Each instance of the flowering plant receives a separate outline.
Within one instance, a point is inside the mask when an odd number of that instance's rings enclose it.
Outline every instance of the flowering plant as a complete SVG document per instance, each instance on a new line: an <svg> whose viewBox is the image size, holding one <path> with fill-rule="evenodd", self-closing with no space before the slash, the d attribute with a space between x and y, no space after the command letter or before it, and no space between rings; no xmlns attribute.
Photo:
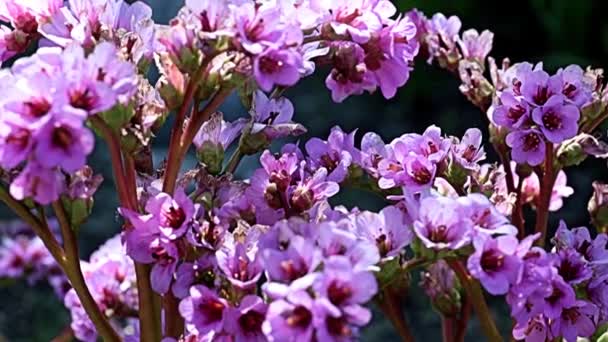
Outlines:
<svg viewBox="0 0 608 342"><path fill-rule="evenodd" d="M608 187L595 181L589 210L596 235L586 227L569 229L563 220L553 237L548 236L548 218L573 192L563 170L580 164L586 157L607 158L608 147L597 130L608 117L608 91L604 86L601 70L571 65L549 73L542 64L497 62L490 56L494 34L471 29L460 33L461 20L438 13L429 18L415 9L400 15L389 0L189 0L169 25L154 24L150 7L142 2L87 0L6 0L0 3L0 62L8 62L0 74L0 199L24 222L5 225L0 253L0 278L25 278L30 284L46 278L71 312L70 332L79 340L134 341L341 341L355 339L371 319L370 303L377 305L406 342L414 340L401 308L412 272L421 272L421 285L442 320L444 341L463 341L472 311L489 341L502 341L483 294L504 297L513 320L512 339L530 341L576 341L578 337L599 338L608 323ZM489 141L499 157L499 163L486 163L481 129L469 128L461 138L446 135L435 125L420 133L406 133L386 144L377 133L367 132L360 138L335 126L328 137L270 147L272 142L302 135L307 129L294 121L296 109L282 93L312 73L327 72L325 83L334 101L377 91L389 99L408 81L416 56L459 76L461 93L488 118ZM109 148L122 228L85 262L79 258L78 230L93 210L93 197L102 180L87 162L97 135ZM342 207L331 198L347 187L363 188L382 197L387 205L378 212ZM233 93L238 94L251 116L227 122L218 108ZM171 137L167 157L160 163L153 160L151 143L170 121ZM257 155L261 165L248 180L234 177L243 157ZM198 162L192 169L182 171L182 163L192 149ZM155 85L145 76L153 65L161 72ZM523 217L526 207L536 211L533 224ZM51 207L55 218L46 218Z"/></svg>

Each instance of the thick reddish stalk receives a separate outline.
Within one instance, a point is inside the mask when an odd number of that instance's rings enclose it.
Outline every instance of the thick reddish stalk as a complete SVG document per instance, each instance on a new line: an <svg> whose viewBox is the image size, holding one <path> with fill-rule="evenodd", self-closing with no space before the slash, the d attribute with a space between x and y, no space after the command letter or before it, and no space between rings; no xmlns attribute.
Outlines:
<svg viewBox="0 0 608 342"><path fill-rule="evenodd" d="M111 158L115 184L119 196L119 200L122 206L132 210L137 210L137 202L135 190L134 177L127 177L122 155L119 138L105 122L99 117L94 116L90 118L92 123L100 132L108 147ZM149 267L146 265L135 263L139 303L139 313L141 337L141 341L160 341L161 337L160 326L160 313L153 310L153 306L155 295L150 286ZM131 166L127 172L132 172Z"/></svg>
<svg viewBox="0 0 608 342"><path fill-rule="evenodd" d="M467 294L470 298L472 304L483 331L486 336L488 341L496 342L503 341L502 337L498 331L491 315L481 288L478 282L471 277L463 265L459 260L451 259L446 260L450 266L455 272Z"/></svg>
<svg viewBox="0 0 608 342"><path fill-rule="evenodd" d="M544 246L547 232L547 228L549 213L549 207L555 179L554 175L553 164L554 152L552 143L547 142L546 147L546 151L543 174L540 184L540 193L536 208L536 217L535 232L542 234L537 242L538 246Z"/></svg>

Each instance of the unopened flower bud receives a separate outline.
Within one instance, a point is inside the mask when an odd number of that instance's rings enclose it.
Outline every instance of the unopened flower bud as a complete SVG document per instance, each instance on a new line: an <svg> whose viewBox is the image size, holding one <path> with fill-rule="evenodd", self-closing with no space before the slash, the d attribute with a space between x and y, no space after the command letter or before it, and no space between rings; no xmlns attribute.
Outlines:
<svg viewBox="0 0 608 342"><path fill-rule="evenodd" d="M221 144L217 144L210 141L205 141L197 150L197 157L200 162L205 166L207 170L210 174L215 175L219 174L221 171L224 158L224 150Z"/></svg>

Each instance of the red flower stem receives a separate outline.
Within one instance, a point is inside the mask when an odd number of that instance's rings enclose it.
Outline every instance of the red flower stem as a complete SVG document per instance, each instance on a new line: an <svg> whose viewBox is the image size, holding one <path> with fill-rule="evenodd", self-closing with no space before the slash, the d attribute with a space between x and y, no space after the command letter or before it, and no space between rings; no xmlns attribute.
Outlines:
<svg viewBox="0 0 608 342"><path fill-rule="evenodd" d="M137 201L134 186L131 182L134 178L128 181L125 172L119 138L105 122L99 117L94 116L90 118L91 122L100 132L108 147L111 158L115 184L121 205L132 210L137 210ZM142 340L156 342L162 338L161 331L160 310L153 310L153 305L156 296L150 287L149 266L135 262L135 266L139 301L139 315L141 336Z"/></svg>
<svg viewBox="0 0 608 342"><path fill-rule="evenodd" d="M442 314L441 316L442 332L442 338L443 342L455 342L454 337L455 337L454 333L455 318L451 317L447 317L447 316Z"/></svg>
<svg viewBox="0 0 608 342"><path fill-rule="evenodd" d="M115 185L121 205L130 204L126 207L133 208L133 204L129 202L129 198L127 194L127 187L124 172L124 168L121 154L121 150L119 138L107 124L99 116L91 116L89 119L94 127L100 132L108 147L110 155Z"/></svg>
<svg viewBox="0 0 608 342"><path fill-rule="evenodd" d="M405 342L414 342L415 339L407 323L403 312L401 308L401 304L400 295L395 293L393 289L389 288L382 291L382 292L378 301L379 306L384 313L389 319L401 338Z"/></svg>
<svg viewBox="0 0 608 342"><path fill-rule="evenodd" d="M492 318L482 290L478 282L471 277L463 265L459 260L451 259L447 259L446 261L455 272L467 294L470 298L472 304L483 331L488 341L495 342L503 341L502 337L499 332Z"/></svg>
<svg viewBox="0 0 608 342"><path fill-rule="evenodd" d="M546 152L544 164L544 168L541 181L539 199L536 208L536 214L535 233L540 233L541 235L537 242L538 245L542 247L545 245L549 212L549 208L551 196L555 179L554 175L553 164L554 153L553 148L553 144L547 141L546 146Z"/></svg>
<svg viewBox="0 0 608 342"><path fill-rule="evenodd" d="M63 269L88 316L94 324L98 334L102 337L104 341L117 342L122 341L108 321L106 317L101 311L91 294L86 284L81 268L77 239L60 199L52 204L61 229L65 253L65 261Z"/></svg>
<svg viewBox="0 0 608 342"><path fill-rule="evenodd" d="M454 341L457 342L464 342L466 335L467 326L469 321L472 309L472 305L469 297L466 293L463 297L463 301L460 316L457 322L457 326L456 333Z"/></svg>

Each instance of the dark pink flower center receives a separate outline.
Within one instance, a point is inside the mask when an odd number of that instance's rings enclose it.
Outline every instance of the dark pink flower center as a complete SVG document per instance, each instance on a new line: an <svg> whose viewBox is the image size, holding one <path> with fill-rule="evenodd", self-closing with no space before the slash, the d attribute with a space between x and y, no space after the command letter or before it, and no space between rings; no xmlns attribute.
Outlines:
<svg viewBox="0 0 608 342"><path fill-rule="evenodd" d="M523 138L523 147L524 151L532 151L538 149L539 146L541 142L541 139L538 134L534 133L527 133Z"/></svg>
<svg viewBox="0 0 608 342"><path fill-rule="evenodd" d="M376 244L380 253L381 257L385 257L391 249L391 244L389 240L388 239L386 234L380 234L376 239Z"/></svg>
<svg viewBox="0 0 608 342"><path fill-rule="evenodd" d="M264 192L264 198L267 203L271 208L276 210L282 208L283 206L283 202L281 198L281 193L278 188L277 184L274 183L270 183L266 188Z"/></svg>
<svg viewBox="0 0 608 342"><path fill-rule="evenodd" d="M280 267L287 279L291 281L295 280L299 278L304 275L305 275L306 270L302 269L298 269L297 265L296 264L293 260L285 260L280 263Z"/></svg>
<svg viewBox="0 0 608 342"><path fill-rule="evenodd" d="M350 328L346 323L343 317L337 317L335 318L330 316L326 318L326 323L327 329L331 335L336 336L341 336L346 337L351 336L352 332Z"/></svg>
<svg viewBox="0 0 608 342"><path fill-rule="evenodd" d="M304 329L308 327L312 321L312 315L310 311L305 307L300 305L294 308L294 309L287 318L286 321L289 326L294 327L300 328Z"/></svg>
<svg viewBox="0 0 608 342"><path fill-rule="evenodd" d="M73 91L70 95L70 105L75 108L82 109L86 111L90 111L94 106L96 101L91 91L87 87L84 91L80 90Z"/></svg>
<svg viewBox="0 0 608 342"><path fill-rule="evenodd" d="M50 110L51 109L51 105L47 100L43 99L35 99L28 102L25 102L24 104L28 110L28 115L34 117L38 118L42 117L47 114Z"/></svg>
<svg viewBox="0 0 608 342"><path fill-rule="evenodd" d="M429 240L436 243L443 243L447 242L448 238L448 229L445 225L441 225L436 228L432 229L431 229L430 233Z"/></svg>
<svg viewBox="0 0 608 342"><path fill-rule="evenodd" d="M321 156L320 161L321 165L327 169L328 173L330 173L337 168L338 164L338 158L337 156L333 157L328 153Z"/></svg>
<svg viewBox="0 0 608 342"><path fill-rule="evenodd" d="M342 284L336 281L333 281L328 288L328 298L330 302L336 305L341 305L352 296L353 292L351 287L346 284Z"/></svg>
<svg viewBox="0 0 608 342"><path fill-rule="evenodd" d="M468 145L464 152L463 151L462 157L469 162L471 162L474 160L477 150L477 148L473 145Z"/></svg>
<svg viewBox="0 0 608 342"><path fill-rule="evenodd" d="M427 169L423 167L418 167L420 168L415 169L413 173L413 178L415 182L422 185L427 184L431 181L432 176L431 172Z"/></svg>
<svg viewBox="0 0 608 342"><path fill-rule="evenodd" d="M516 105L508 109L507 116L511 121L516 122L526 113L526 109L522 106L520 105Z"/></svg>
<svg viewBox="0 0 608 342"><path fill-rule="evenodd" d="M71 130L63 126L61 126L54 129L51 137L53 145L65 150L69 149L69 147L73 144L74 138L72 134Z"/></svg>
<svg viewBox="0 0 608 342"><path fill-rule="evenodd" d="M291 198L290 202L293 208L298 212L303 212L311 208L314 201L314 194L312 190L305 187L298 187L294 192Z"/></svg>
<svg viewBox="0 0 608 342"><path fill-rule="evenodd" d="M31 135L29 131L25 129L21 128L19 128L12 132L6 139L7 143L16 147L21 150L26 148L28 146L30 139Z"/></svg>
<svg viewBox="0 0 608 342"><path fill-rule="evenodd" d="M498 271L503 267L504 263L504 255L495 250L491 250L487 251L484 251L482 255L480 263L483 270L487 272L494 272Z"/></svg>
<svg viewBox="0 0 608 342"><path fill-rule="evenodd" d="M550 93L548 88L545 86L539 86L535 94L533 96L533 100L536 104L541 105L545 104L549 98L552 94Z"/></svg>
<svg viewBox="0 0 608 342"><path fill-rule="evenodd" d="M209 323L216 322L222 319L223 313L225 306L223 303L216 299L208 298L198 305L198 308L202 314L206 318L206 322Z"/></svg>
<svg viewBox="0 0 608 342"><path fill-rule="evenodd" d="M163 214L164 221L166 225L174 229L178 229L182 226L186 219L186 215L183 209L179 207L175 207L171 206L168 210L163 211L162 216Z"/></svg>
<svg viewBox="0 0 608 342"><path fill-rule="evenodd" d="M577 90L577 88L574 84L568 83L567 82L564 86L562 91L565 96L569 98L570 98L574 97Z"/></svg>
<svg viewBox="0 0 608 342"><path fill-rule="evenodd" d="M252 310L240 316L238 320L241 329L247 333L259 333L261 330L261 326L265 319L265 317L262 313Z"/></svg>
<svg viewBox="0 0 608 342"><path fill-rule="evenodd" d="M542 121L545 128L551 131L553 131L561 128L562 126L562 121L560 117L554 112L553 111L549 111L542 115Z"/></svg>
<svg viewBox="0 0 608 342"><path fill-rule="evenodd" d="M259 67L261 71L265 74L272 74L276 73L280 71L284 64L284 62L280 60L273 58L269 56L261 56L259 62Z"/></svg>

